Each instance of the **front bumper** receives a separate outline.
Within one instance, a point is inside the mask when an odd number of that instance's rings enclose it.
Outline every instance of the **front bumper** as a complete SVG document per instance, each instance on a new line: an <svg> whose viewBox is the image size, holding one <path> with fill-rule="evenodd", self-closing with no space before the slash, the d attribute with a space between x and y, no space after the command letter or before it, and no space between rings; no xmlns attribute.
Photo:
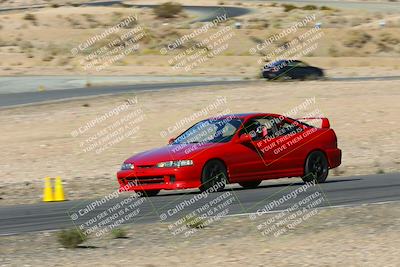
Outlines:
<svg viewBox="0 0 400 267"><path fill-rule="evenodd" d="M277 75L276 73L268 72L262 72L261 76L266 79L274 79L278 76Z"/></svg>
<svg viewBox="0 0 400 267"><path fill-rule="evenodd" d="M186 167L174 168L141 168L133 170L122 170L117 173L117 178L120 185L120 191L165 190L172 190L192 188L198 188L200 185L200 172L193 166L184 166Z"/></svg>

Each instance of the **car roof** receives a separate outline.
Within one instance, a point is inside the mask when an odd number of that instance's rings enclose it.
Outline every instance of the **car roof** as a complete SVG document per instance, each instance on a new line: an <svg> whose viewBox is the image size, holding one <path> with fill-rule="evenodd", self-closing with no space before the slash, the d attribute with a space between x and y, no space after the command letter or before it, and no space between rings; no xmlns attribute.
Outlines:
<svg viewBox="0 0 400 267"><path fill-rule="evenodd" d="M284 63L291 62L304 62L300 60L283 59L282 59L280 60L269 62L265 65L274 66Z"/></svg>
<svg viewBox="0 0 400 267"><path fill-rule="evenodd" d="M245 119L253 117L262 116L280 116L279 114L269 113L263 113L254 112L250 113L240 113L230 114L226 114L222 116L216 116L209 118L222 118L220 119L227 118L234 118Z"/></svg>

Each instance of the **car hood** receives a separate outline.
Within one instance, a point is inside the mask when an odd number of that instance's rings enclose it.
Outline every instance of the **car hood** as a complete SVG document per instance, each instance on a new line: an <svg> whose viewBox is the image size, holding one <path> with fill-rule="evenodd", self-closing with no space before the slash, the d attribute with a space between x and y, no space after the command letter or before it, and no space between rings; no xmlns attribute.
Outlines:
<svg viewBox="0 0 400 267"><path fill-rule="evenodd" d="M131 157L124 162L127 163L133 163L136 165L154 165L160 162L174 160L192 159L198 154L202 151L220 146L225 143L207 143L205 144L187 144L173 145L169 145L162 147L139 153Z"/></svg>

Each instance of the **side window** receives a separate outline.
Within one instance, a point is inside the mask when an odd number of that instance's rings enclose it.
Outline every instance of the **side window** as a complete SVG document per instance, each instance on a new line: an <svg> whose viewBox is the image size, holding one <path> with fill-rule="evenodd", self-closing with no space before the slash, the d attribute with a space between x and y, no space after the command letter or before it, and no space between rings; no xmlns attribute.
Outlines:
<svg viewBox="0 0 400 267"><path fill-rule="evenodd" d="M299 62L294 61L290 61L287 66L292 67L297 67L299 64Z"/></svg>
<svg viewBox="0 0 400 267"><path fill-rule="evenodd" d="M307 67L308 65L306 63L302 62L298 62L297 65L299 67Z"/></svg>
<svg viewBox="0 0 400 267"><path fill-rule="evenodd" d="M222 130L222 136L225 137L234 135L237 129L237 127L236 127L230 123L226 123L226 124Z"/></svg>
<svg viewBox="0 0 400 267"><path fill-rule="evenodd" d="M250 120L245 124L243 129L241 130L240 135L245 133L250 134L253 140L260 140L268 138L275 138L281 136L295 134L303 131L302 127L295 122L293 123L285 119L281 119L276 117L269 116L267 117L255 118Z"/></svg>
<svg viewBox="0 0 400 267"><path fill-rule="evenodd" d="M300 61L290 61L288 65L288 66L293 67L306 67L309 66L305 63Z"/></svg>
<svg viewBox="0 0 400 267"><path fill-rule="evenodd" d="M247 133L245 134L250 134L253 140L261 140L268 137L270 132L272 132L272 130L273 124L269 122L271 121L272 117L260 117L258 118L254 118L250 120L245 124L243 128L239 134L241 135Z"/></svg>
<svg viewBox="0 0 400 267"><path fill-rule="evenodd" d="M285 120L276 125L276 134L275 132L276 137L285 135L289 135L298 133L302 131L302 128L298 125L295 124L297 123L291 123Z"/></svg>

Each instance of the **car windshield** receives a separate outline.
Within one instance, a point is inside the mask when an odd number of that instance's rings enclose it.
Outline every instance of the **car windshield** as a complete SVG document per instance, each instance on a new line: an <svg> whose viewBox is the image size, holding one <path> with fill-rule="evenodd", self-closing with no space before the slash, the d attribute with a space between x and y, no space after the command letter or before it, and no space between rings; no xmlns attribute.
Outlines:
<svg viewBox="0 0 400 267"><path fill-rule="evenodd" d="M175 141L171 144L181 144L204 143L222 143L229 142L238 130L242 123L240 119L228 117L223 118L213 119L208 119L200 122L194 125L175 139Z"/></svg>
<svg viewBox="0 0 400 267"><path fill-rule="evenodd" d="M278 60L278 61L271 62L267 64L263 67L264 69L277 68L283 68L289 64L287 63L291 61L282 60Z"/></svg>
<svg viewBox="0 0 400 267"><path fill-rule="evenodd" d="M267 66L273 67L281 65L286 63L286 61L284 60L277 60L279 61L272 62L267 64Z"/></svg>

